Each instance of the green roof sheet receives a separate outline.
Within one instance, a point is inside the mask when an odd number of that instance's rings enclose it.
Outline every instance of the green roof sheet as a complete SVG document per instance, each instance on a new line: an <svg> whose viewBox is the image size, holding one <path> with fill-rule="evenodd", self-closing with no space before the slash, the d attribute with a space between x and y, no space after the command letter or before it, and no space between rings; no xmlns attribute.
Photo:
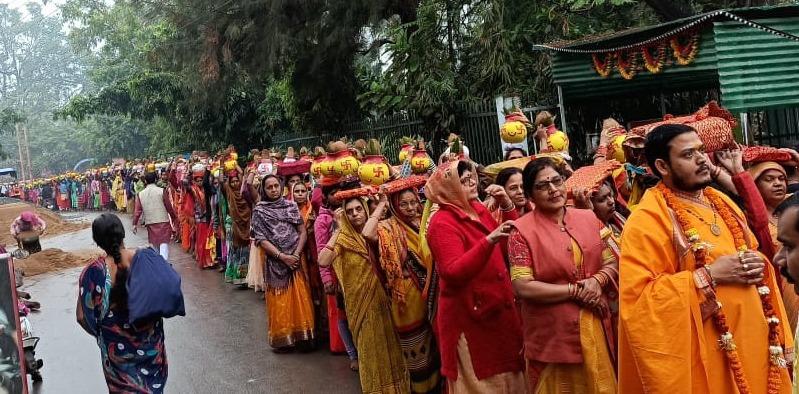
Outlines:
<svg viewBox="0 0 799 394"><path fill-rule="evenodd" d="M655 92L697 89L712 87L717 87L718 81L716 51L712 30L707 27L700 36L699 51L693 63L686 66L666 65L660 74L653 74L644 69L640 71L632 80L623 79L615 69L609 77L603 78L593 68L591 56L586 54L578 54L558 53L554 54L552 69L553 81L563 89L565 101L589 99L600 97L629 94L634 92L651 91Z"/></svg>
<svg viewBox="0 0 799 394"><path fill-rule="evenodd" d="M799 106L799 42L782 38L749 26L734 22L716 22L714 26L718 74L722 95L723 105L732 111L760 110L790 106ZM762 19L757 22L782 31L799 35L799 15L798 17Z"/></svg>
<svg viewBox="0 0 799 394"><path fill-rule="evenodd" d="M577 53L604 52L617 49L621 47L642 45L652 40L656 40L664 36L674 35L682 30L716 21L731 20L731 18L755 19L780 18L799 16L799 4L793 5L755 7L741 8L713 11L655 25L633 28L617 32L605 33L584 37L576 40L566 41L557 41L545 44L534 45L534 49Z"/></svg>
<svg viewBox="0 0 799 394"><path fill-rule="evenodd" d="M552 67L553 81L562 87L565 101L584 100L625 95L692 90L720 87L723 105L735 112L768 109L799 105L799 4L790 6L749 8L729 11L717 11L659 25L634 29L600 37L592 37L567 43L555 43L541 48L554 51ZM632 80L624 80L615 69L609 77L603 78L593 68L591 54L621 48L640 48L641 45L662 40L689 29L698 29L701 33L698 53L693 63L687 66L681 66L668 62L661 73L652 74L643 68ZM673 58L670 48L668 58Z"/></svg>

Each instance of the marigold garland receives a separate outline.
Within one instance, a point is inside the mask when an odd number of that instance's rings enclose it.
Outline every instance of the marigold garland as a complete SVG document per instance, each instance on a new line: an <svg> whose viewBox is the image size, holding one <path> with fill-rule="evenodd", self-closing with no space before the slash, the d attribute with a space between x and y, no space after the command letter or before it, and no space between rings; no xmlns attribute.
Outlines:
<svg viewBox="0 0 799 394"><path fill-rule="evenodd" d="M784 346L779 342L780 334L779 319L771 302L770 289L766 283L766 276L757 285L757 290L760 297L764 315L769 326L768 343L769 360L768 381L768 394L778 394L781 383L781 369L787 368L787 363L784 357ZM707 259L707 244L701 241L698 232L691 224L686 206L676 197L671 190L661 183L656 187L662 194L667 205L673 210L682 230L689 240L695 259L695 269L699 269L710 263ZM713 316L713 324L720 333L718 342L720 347L725 353L739 393L746 394L750 392L738 352L724 312L721 303ZM736 250L742 252L748 249L743 229L730 208L720 195L711 189L706 187L704 194L732 233Z"/></svg>
<svg viewBox="0 0 799 394"><path fill-rule="evenodd" d="M675 59L679 65L689 65L694 61L699 49L699 35L696 31L687 35L680 35L672 37L670 41L671 48L673 49ZM684 45L679 41L684 38L688 37L686 45Z"/></svg>
<svg viewBox="0 0 799 394"><path fill-rule="evenodd" d="M609 77L612 71L614 53L608 53L604 55L604 60L600 59L598 54L592 54L592 64L595 70L601 77L605 78Z"/></svg>
<svg viewBox="0 0 799 394"><path fill-rule="evenodd" d="M598 53L592 53L592 67L601 77L606 78L611 75L614 64L622 77L628 80L632 79L639 70L639 53L643 60L644 66L650 73L657 74L662 72L667 60L667 52L670 45L676 64L684 66L693 63L698 53L701 36L697 30L692 30L670 37L666 37L647 46L639 46L624 50L618 50L614 52Z"/></svg>
<svg viewBox="0 0 799 394"><path fill-rule="evenodd" d="M618 52L615 54L617 69L622 77L627 80L631 80L637 74L639 62L638 56L636 51L630 51L625 53L623 52Z"/></svg>
<svg viewBox="0 0 799 394"><path fill-rule="evenodd" d="M641 48L641 52L645 67L650 73L657 74L662 72L666 57L666 47L665 43L660 43L653 47L645 47ZM651 50L654 50L654 55L652 54Z"/></svg>

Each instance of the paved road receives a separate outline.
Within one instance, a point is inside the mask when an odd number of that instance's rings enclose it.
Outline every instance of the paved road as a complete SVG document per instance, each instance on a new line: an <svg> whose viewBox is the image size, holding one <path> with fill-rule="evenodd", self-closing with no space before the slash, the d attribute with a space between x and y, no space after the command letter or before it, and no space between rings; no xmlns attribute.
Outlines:
<svg viewBox="0 0 799 394"><path fill-rule="evenodd" d="M217 271L202 271L196 268L190 257L174 246L169 252L173 263L182 277L187 316L166 320L166 346L169 363L169 376L166 393L359 393L358 375L350 371L346 357L332 355L325 349L303 354L274 354L268 346L264 302L260 295L250 290L238 290L224 283ZM46 362L43 371L44 381L33 388L32 393L106 393L97 344L94 339L81 330L75 321L75 311L79 268L27 278L23 287L44 305L42 311L31 318L36 334L42 338L36 353ZM43 240L43 248L55 247L67 250L86 250L93 246L90 228L78 232ZM137 235L128 232L126 241L128 248L146 244L146 233L142 231ZM129 227L130 219L123 216L123 221Z"/></svg>

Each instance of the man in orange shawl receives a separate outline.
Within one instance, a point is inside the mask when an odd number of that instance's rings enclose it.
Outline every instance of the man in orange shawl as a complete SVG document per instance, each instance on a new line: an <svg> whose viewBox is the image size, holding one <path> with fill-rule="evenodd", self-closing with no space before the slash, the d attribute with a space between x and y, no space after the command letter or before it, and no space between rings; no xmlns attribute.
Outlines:
<svg viewBox="0 0 799 394"><path fill-rule="evenodd" d="M793 357L793 342L772 266L757 250L757 242L747 227L743 213L725 196L710 187L711 176L702 142L693 128L682 125L662 125L648 134L645 151L649 166L662 182L648 190L626 224L622 239L620 272L619 393L791 393L791 382L787 366Z"/></svg>

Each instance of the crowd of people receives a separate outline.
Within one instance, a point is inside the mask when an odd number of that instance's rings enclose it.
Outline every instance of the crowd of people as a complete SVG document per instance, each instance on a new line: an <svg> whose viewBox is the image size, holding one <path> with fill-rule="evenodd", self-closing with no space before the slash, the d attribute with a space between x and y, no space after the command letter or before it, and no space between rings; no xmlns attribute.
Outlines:
<svg viewBox="0 0 799 394"><path fill-rule="evenodd" d="M126 212L133 203L135 195L145 187L144 178L144 163L149 163L149 160L136 160L136 164L130 163L126 165L109 166L90 170L83 173L70 172L52 177L3 184L0 188L0 196L15 198L57 211L110 210ZM166 179L158 181L161 188L166 186Z"/></svg>
<svg viewBox="0 0 799 394"><path fill-rule="evenodd" d="M134 226L146 225L150 241L168 260L168 244L173 240L195 258L198 269L217 269L231 285L264 292L269 346L277 353L308 350L324 344L337 353L346 353L365 393L552 393L681 392L734 393L789 393L792 386L798 302L790 283L799 275L799 261L792 256L797 223L781 219L789 212L795 218L799 199L788 197L799 188L799 153L791 149L738 146L730 136L723 145L709 139L699 123L680 118L629 131L611 119L605 121L593 164L574 170L565 153L547 144L547 136L558 132L551 124L539 128L544 153L530 155L518 146L509 148L504 161L485 166L472 162L460 138L451 137L447 151L433 162L420 142L415 151L400 152L400 166L370 159L380 154L375 142L331 143L326 151L253 151L241 159L232 147L212 155L202 151L161 163L144 161L105 170L112 186L105 201L118 211L133 208ZM107 373L109 387L128 389L137 382L149 385L141 391L162 391L166 372L162 344L146 357L165 369L157 381L132 368ZM160 325L141 332L142 343L164 335ZM96 270L84 287L91 289L103 273ZM120 249L121 237L112 248Z"/></svg>

